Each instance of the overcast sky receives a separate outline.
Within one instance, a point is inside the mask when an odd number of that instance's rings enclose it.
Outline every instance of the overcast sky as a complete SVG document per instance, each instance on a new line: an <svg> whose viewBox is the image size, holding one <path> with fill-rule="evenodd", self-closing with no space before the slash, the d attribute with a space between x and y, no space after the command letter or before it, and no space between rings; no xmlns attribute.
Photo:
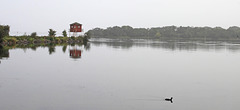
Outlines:
<svg viewBox="0 0 240 110"><path fill-rule="evenodd" d="M128 25L136 28L140 27L144 28L157 27L169 26L173 25L178 26L192 26L196 27L203 26L207 26L214 27L219 26L224 28L228 28L230 26L240 26L240 0L0 0L1 5L0 8L0 25L10 25L10 34L13 35L17 34L20 35L24 33L31 34L32 32L36 32L40 35L47 35L50 28L55 29L59 35L64 29L69 30L69 24L74 22L78 22L82 24L85 32L90 29L97 27L104 28L114 26L119 26Z"/></svg>

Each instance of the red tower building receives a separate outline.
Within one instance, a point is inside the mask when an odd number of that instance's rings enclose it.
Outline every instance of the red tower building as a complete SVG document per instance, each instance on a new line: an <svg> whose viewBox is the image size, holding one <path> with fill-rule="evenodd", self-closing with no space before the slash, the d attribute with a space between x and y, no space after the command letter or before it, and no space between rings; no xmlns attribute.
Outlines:
<svg viewBox="0 0 240 110"><path fill-rule="evenodd" d="M71 24L70 25L70 32L82 32L82 24L76 22Z"/></svg>
<svg viewBox="0 0 240 110"><path fill-rule="evenodd" d="M82 26L83 25L77 22L74 23L70 24L70 32L73 32L73 36L76 36L78 32L82 32L83 31ZM69 34L70 34L70 33L69 32Z"/></svg>

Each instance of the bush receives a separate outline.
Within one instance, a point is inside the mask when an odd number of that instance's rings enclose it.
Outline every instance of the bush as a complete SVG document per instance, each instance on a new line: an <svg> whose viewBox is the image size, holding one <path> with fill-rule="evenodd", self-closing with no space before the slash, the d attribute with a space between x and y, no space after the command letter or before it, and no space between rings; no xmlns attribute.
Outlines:
<svg viewBox="0 0 240 110"><path fill-rule="evenodd" d="M67 42L69 38L67 37L61 37L62 42Z"/></svg>
<svg viewBox="0 0 240 110"><path fill-rule="evenodd" d="M34 43L35 38L34 40L34 38L30 38L27 40L31 43Z"/></svg>
<svg viewBox="0 0 240 110"><path fill-rule="evenodd" d="M73 36L70 37L72 38L70 39L75 40L75 37Z"/></svg>
<svg viewBox="0 0 240 110"><path fill-rule="evenodd" d="M18 40L14 37L4 37L3 40L4 41L8 43L9 44L16 44L16 43Z"/></svg>
<svg viewBox="0 0 240 110"><path fill-rule="evenodd" d="M60 43L61 41L59 37L56 37L55 40L55 42Z"/></svg>
<svg viewBox="0 0 240 110"><path fill-rule="evenodd" d="M45 41L44 37L40 37L40 41L43 42Z"/></svg>
<svg viewBox="0 0 240 110"><path fill-rule="evenodd" d="M31 32L31 37L36 37L37 35L36 31L35 33L34 31L32 34Z"/></svg>

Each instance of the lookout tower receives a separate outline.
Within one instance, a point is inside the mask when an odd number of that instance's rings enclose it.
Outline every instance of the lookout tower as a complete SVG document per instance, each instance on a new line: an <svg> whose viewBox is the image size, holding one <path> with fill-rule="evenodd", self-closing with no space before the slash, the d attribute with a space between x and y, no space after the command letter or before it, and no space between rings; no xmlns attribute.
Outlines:
<svg viewBox="0 0 240 110"><path fill-rule="evenodd" d="M74 23L70 24L70 30L69 35L72 31L72 34L73 36L77 36L77 33L79 33L83 31L82 26L83 25L77 22Z"/></svg>

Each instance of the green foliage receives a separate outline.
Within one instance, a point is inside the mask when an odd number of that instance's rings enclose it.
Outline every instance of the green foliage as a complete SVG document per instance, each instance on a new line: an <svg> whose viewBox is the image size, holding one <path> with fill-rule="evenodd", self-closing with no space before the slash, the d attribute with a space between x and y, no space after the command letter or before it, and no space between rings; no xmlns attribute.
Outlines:
<svg viewBox="0 0 240 110"><path fill-rule="evenodd" d="M56 37L55 40L56 43L60 43L61 41L62 40L58 37Z"/></svg>
<svg viewBox="0 0 240 110"><path fill-rule="evenodd" d="M17 40L18 42L17 38L13 37L4 37L3 40L4 42L8 42L10 45L16 44Z"/></svg>
<svg viewBox="0 0 240 110"><path fill-rule="evenodd" d="M7 25L8 26L0 25L0 43L3 41L3 37L9 36L10 27Z"/></svg>
<svg viewBox="0 0 240 110"><path fill-rule="evenodd" d="M34 38L30 38L27 40L31 43L34 43Z"/></svg>
<svg viewBox="0 0 240 110"><path fill-rule="evenodd" d="M50 37L55 37L56 33L57 32L52 29L48 29L50 30L48 32Z"/></svg>
<svg viewBox="0 0 240 110"><path fill-rule="evenodd" d="M33 37L37 37L37 33L35 32L33 32L33 34L32 32L30 36Z"/></svg>
<svg viewBox="0 0 240 110"><path fill-rule="evenodd" d="M69 38L67 37L61 37L62 42L67 42Z"/></svg>
<svg viewBox="0 0 240 110"><path fill-rule="evenodd" d="M70 37L72 38L70 39L75 40L75 37L73 36Z"/></svg>
<svg viewBox="0 0 240 110"><path fill-rule="evenodd" d="M41 37L39 38L41 42L44 42L45 40L45 38L43 37Z"/></svg>
<svg viewBox="0 0 240 110"><path fill-rule="evenodd" d="M85 39L81 36L79 37L75 37L73 36L69 38L67 37L67 33L65 29L63 32L64 37L55 37L56 33L57 32L52 29L49 29L49 36L37 36L37 33L35 32L31 33L31 35L13 36L9 36L9 26L4 26L0 25L0 40L2 45L25 44L30 44L34 45L37 44L41 44L43 45L51 43L55 44L70 43L68 44L77 43L81 43L85 42L82 40ZM54 49L49 49L52 50Z"/></svg>
<svg viewBox="0 0 240 110"><path fill-rule="evenodd" d="M54 41L54 37L47 37L47 39L51 41L51 42Z"/></svg>
<svg viewBox="0 0 240 110"><path fill-rule="evenodd" d="M65 29L62 33L63 36L66 37L67 37L67 33Z"/></svg>
<svg viewBox="0 0 240 110"><path fill-rule="evenodd" d="M83 37L81 36L79 36L74 38L77 40L83 40Z"/></svg>

